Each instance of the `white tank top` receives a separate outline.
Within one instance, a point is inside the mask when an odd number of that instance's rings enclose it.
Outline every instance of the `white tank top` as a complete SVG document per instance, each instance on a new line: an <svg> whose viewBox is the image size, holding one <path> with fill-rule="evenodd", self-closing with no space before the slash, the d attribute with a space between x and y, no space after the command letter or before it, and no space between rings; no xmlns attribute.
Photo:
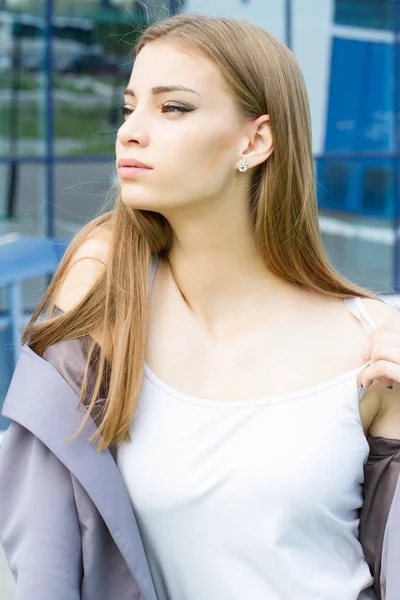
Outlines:
<svg viewBox="0 0 400 600"><path fill-rule="evenodd" d="M370 588L373 581L358 538L358 510L362 505L363 466L368 456L369 447L363 431L359 409L360 392L357 387L357 375L366 365L300 392L230 403L189 396L164 383L146 366L137 411L131 425L132 442L121 444L117 451L117 462L127 487L143 541L158 600L364 600L376 597ZM360 298L345 299L347 306L369 333L375 327Z"/></svg>

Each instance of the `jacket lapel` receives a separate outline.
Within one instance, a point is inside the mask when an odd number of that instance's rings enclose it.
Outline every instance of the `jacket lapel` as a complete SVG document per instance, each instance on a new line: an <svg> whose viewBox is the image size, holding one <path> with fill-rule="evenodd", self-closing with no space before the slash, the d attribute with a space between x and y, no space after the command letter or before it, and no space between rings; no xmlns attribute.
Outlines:
<svg viewBox="0 0 400 600"><path fill-rule="evenodd" d="M19 423L30 431L46 445L72 473L86 490L105 522L113 538L129 567L142 592L144 600L156 600L156 595L140 535L126 486L116 463L109 450L97 453L95 445L87 441L96 431L96 426L90 415L85 427L79 436L70 442L65 441L76 431L87 412L83 405L78 408L79 398L54 367L38 355L29 346L23 345L2 410L4 416Z"/></svg>

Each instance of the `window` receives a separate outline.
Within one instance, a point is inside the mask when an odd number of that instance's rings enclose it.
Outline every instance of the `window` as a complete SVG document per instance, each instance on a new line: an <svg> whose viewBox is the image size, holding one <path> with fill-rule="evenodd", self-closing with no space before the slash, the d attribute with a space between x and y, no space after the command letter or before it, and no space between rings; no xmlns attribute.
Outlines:
<svg viewBox="0 0 400 600"><path fill-rule="evenodd" d="M335 23L339 25L343 25L373 29L394 31L394 21L395 2L392 0L336 0L335 5Z"/></svg>
<svg viewBox="0 0 400 600"><path fill-rule="evenodd" d="M350 173L350 168L349 164L330 161L325 163L321 161L318 177L318 194L320 207L341 211L347 209L348 189L348 184Z"/></svg>
<svg viewBox="0 0 400 600"><path fill-rule="evenodd" d="M393 176L392 172L389 168L379 167L369 167L365 169L362 202L362 207L364 211L378 215L390 216L387 214L390 209L393 191L392 186L392 182Z"/></svg>

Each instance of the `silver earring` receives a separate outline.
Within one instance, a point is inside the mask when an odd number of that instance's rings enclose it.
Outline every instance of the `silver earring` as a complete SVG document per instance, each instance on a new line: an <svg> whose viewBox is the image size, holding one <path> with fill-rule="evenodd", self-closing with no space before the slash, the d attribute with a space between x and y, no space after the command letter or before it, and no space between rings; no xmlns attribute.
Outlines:
<svg viewBox="0 0 400 600"><path fill-rule="evenodd" d="M239 164L238 170L241 172L244 172L248 170L248 166L249 166L247 161L245 160L241 160Z"/></svg>

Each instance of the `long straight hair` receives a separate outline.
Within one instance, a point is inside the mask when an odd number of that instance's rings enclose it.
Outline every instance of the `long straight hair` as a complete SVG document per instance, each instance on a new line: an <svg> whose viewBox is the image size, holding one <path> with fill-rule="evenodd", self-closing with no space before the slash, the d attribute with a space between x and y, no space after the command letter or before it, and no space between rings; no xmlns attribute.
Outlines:
<svg viewBox="0 0 400 600"><path fill-rule="evenodd" d="M373 298L377 296L347 280L334 269L327 258L320 235L314 177L309 104L303 75L293 55L285 45L259 27L244 21L191 14L176 16L152 25L141 35L134 50L135 57L147 44L160 39L175 41L213 61L229 86L240 116L250 120L269 113L274 145L273 154L253 171L248 212L258 249L269 270L285 280L308 290L340 298L355 296ZM119 194L112 211L98 216L83 227L71 242L50 285L25 330L23 339L39 356L52 344L60 340L72 340L100 332L96 382L90 392L86 415L72 439L79 435L92 410L105 374L110 372L103 414L99 427L90 441L98 441L97 451L131 440L129 427L136 408L143 377L149 298L149 269L153 254L167 260L173 243L172 229L166 219L158 213L131 208L123 203ZM81 243L100 229L108 229L110 237L110 254L102 274L84 298L73 309L53 318L54 299L64 280L73 257ZM98 345L93 339L89 352L79 403L87 395L88 365ZM45 312L45 319L38 319Z"/></svg>

